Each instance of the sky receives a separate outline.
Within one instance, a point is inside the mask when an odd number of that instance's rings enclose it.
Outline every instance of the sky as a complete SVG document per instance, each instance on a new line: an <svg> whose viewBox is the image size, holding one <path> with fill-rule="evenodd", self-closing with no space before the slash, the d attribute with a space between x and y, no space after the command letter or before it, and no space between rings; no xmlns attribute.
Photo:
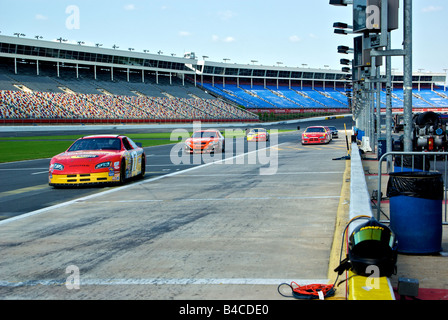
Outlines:
<svg viewBox="0 0 448 320"><path fill-rule="evenodd" d="M352 23L352 6L342 7L328 5L330 0L228 0L224 1L212 0L72 0L0 0L0 34L11 36L15 33L25 34L25 39L41 36L43 40L53 41L61 37L72 43L83 41L85 46L93 46L99 42L104 49L117 45L121 51L133 48L137 53L147 49L151 53L162 51L164 55L174 55L181 57L186 52L195 52L200 61L204 55L209 61L234 63L255 65L341 69L340 59L351 57L337 53L337 45L353 46L353 35L334 35L333 22ZM425 72L444 72L448 67L448 42L445 34L448 29L448 0L413 0L413 70ZM402 49L403 31L403 0L400 0L400 28L392 33L392 49ZM398 72L403 70L403 58L393 57L393 69Z"/></svg>

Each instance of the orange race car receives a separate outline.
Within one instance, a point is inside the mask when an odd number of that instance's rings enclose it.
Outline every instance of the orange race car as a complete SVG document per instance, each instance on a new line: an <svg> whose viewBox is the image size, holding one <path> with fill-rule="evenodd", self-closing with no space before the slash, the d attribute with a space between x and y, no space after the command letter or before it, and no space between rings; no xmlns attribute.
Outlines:
<svg viewBox="0 0 448 320"><path fill-rule="evenodd" d="M222 134L217 130L198 130L193 133L192 136L185 141L185 152L189 153L200 152L206 153L223 152L225 151L225 140Z"/></svg>
<svg viewBox="0 0 448 320"><path fill-rule="evenodd" d="M307 144L325 144L329 143L332 139L331 135L331 131L326 129L324 126L313 126L306 128L306 129L302 134L302 145Z"/></svg>
<svg viewBox="0 0 448 320"><path fill-rule="evenodd" d="M77 185L107 183L123 183L129 178L137 176L143 177L145 175L146 157L143 149L126 136L116 135L98 135L84 137L77 140L64 152L53 157L51 160L49 168L49 186L56 186Z"/></svg>

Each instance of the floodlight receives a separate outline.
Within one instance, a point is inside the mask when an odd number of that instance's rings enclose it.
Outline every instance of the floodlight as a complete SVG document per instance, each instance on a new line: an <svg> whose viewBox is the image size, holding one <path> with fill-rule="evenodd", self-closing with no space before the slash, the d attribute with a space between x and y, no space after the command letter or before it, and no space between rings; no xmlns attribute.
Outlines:
<svg viewBox="0 0 448 320"><path fill-rule="evenodd" d="M339 6L347 6L349 4L353 4L353 0L330 0L329 3L330 5Z"/></svg>
<svg viewBox="0 0 448 320"><path fill-rule="evenodd" d="M350 47L344 46L339 46L337 47L338 53L346 54L351 53L353 52L353 49L348 48Z"/></svg>

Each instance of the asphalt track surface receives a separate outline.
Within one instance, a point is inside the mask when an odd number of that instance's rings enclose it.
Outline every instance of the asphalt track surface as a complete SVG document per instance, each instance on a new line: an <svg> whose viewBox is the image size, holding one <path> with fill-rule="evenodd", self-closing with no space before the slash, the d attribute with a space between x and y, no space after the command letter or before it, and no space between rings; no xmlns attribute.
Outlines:
<svg viewBox="0 0 448 320"><path fill-rule="evenodd" d="M22 162L0 166L2 181L17 177L8 188L3 185L0 195L2 214L13 218L0 221L2 260L0 264L0 297L6 299L203 299L283 299L277 292L278 283L293 281L316 283L326 281L336 216L346 162L332 160L347 154L344 134L327 145L301 146L298 132L278 134L278 141L271 139L271 143L254 148L246 143L244 152L231 152L223 159L202 163L174 164L170 155L173 146L147 148L148 169L144 179L113 188L54 189L46 185L48 159ZM341 130L346 119L327 121ZM15 207L11 204L15 201L20 203Z"/></svg>
<svg viewBox="0 0 448 320"><path fill-rule="evenodd" d="M0 185L0 221L9 218L37 210L63 202L73 200L85 196L109 190L112 186L87 186L72 188L56 189L48 185L48 171L50 159L40 159L0 164L0 181L4 181ZM191 156L189 161L177 164L170 160L170 155L173 145L164 145L155 147L145 148L147 162L145 179L150 179L159 176L190 168L204 163L204 159L199 160L195 157ZM266 129L295 130L299 124L302 130L308 126L315 125L333 125L342 131L345 123L347 127L352 127L349 118L320 121L312 121L296 124L278 124ZM244 149L236 148L237 140L233 139L235 146L232 152L227 152L217 157L233 157L241 153L248 152L249 148L257 148L258 144L244 142ZM1 136L32 136L74 134L70 132L31 132L25 132L4 134ZM300 131L295 134L279 135L277 143L291 142L296 143L301 142ZM131 133L141 133L141 130L128 130L124 132L113 132L122 134ZM91 131L82 133L84 135L104 133L108 132ZM246 129L231 126L231 130ZM270 147L269 143L262 147ZM168 132L173 129L163 129ZM128 183L134 183L131 179Z"/></svg>

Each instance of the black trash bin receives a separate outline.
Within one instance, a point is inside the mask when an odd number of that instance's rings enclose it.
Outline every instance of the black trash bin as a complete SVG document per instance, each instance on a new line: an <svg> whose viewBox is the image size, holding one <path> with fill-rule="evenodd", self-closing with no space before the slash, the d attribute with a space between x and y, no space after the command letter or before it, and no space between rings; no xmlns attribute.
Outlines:
<svg viewBox="0 0 448 320"><path fill-rule="evenodd" d="M397 252L415 254L428 254L442 251L442 211L443 193L444 189L442 175L437 172L399 172L390 174L387 189L387 195L390 199L390 227L396 235L398 241Z"/></svg>

